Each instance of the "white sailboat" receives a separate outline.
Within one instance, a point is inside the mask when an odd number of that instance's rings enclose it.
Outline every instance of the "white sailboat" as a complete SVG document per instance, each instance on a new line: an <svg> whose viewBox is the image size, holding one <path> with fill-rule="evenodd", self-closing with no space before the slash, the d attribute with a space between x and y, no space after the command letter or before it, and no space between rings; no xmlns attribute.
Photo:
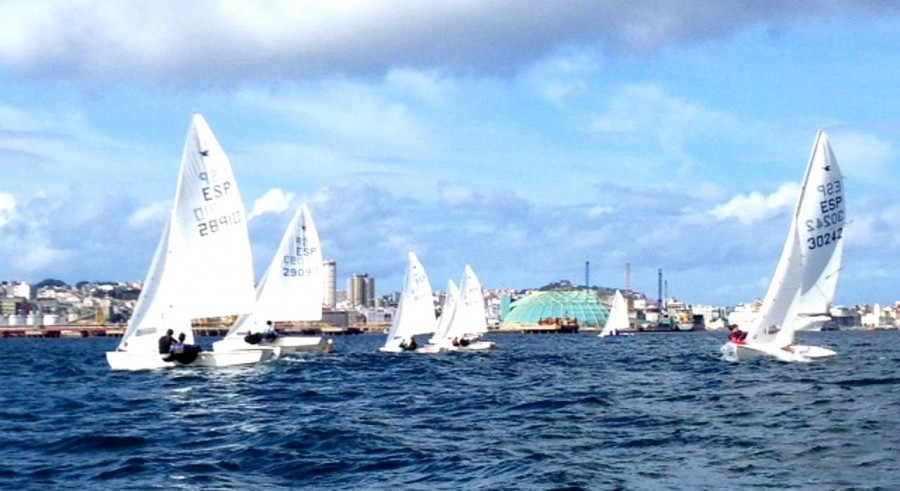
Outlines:
<svg viewBox="0 0 900 491"><path fill-rule="evenodd" d="M481 283L470 266L465 265L463 278L460 288L460 297L444 337L441 342L451 351L481 351L495 348L495 343L478 340L488 331L487 326L484 295ZM458 345L453 344L454 339L458 340Z"/></svg>
<svg viewBox="0 0 900 491"><path fill-rule="evenodd" d="M408 255L408 262L405 275L404 284L396 314L384 344L379 350L383 352L398 352L407 351L404 347L411 337L417 335L433 333L437 329L431 286L424 268L414 253L410 251Z"/></svg>
<svg viewBox="0 0 900 491"><path fill-rule="evenodd" d="M630 324L627 309L627 304L623 296L619 290L616 290L608 318L601 332L598 336L601 337L625 335L630 336L631 334L622 332L630 328Z"/></svg>
<svg viewBox="0 0 900 491"><path fill-rule="evenodd" d="M835 289L841 261L843 244L843 228L846 220L843 178L825 133L820 131L817 136L807 168L785 245L757 318L747 331L746 340L742 343L729 342L722 348L726 358L741 360L766 355L785 361L803 361L837 355L834 351L823 347L794 345L794 334L800 325L811 322L819 322L828 315L828 308Z"/></svg>
<svg viewBox="0 0 900 491"><path fill-rule="evenodd" d="M452 309L442 315L441 322L446 325L437 339L432 338L431 344L423 348L424 352L457 351L481 351L496 348L495 343L479 340L483 334L487 333L487 326L483 290L479 280L470 266L465 265L463 279L458 293L459 297ZM444 323L444 315L449 316Z"/></svg>
<svg viewBox="0 0 900 491"><path fill-rule="evenodd" d="M451 327L451 321L454 315L456 307L460 299L460 289L452 279L448 281L447 289L442 303L441 314L438 320L437 327L434 333L426 346L417 349L416 352L430 354L441 353L447 351L443 346L441 340L445 338L449 328Z"/></svg>
<svg viewBox="0 0 900 491"><path fill-rule="evenodd" d="M456 307L460 298L460 289L453 280L448 280L447 290L443 302L441 312L441 316L438 321L438 325L434 334L429 340L429 344L436 345L439 341L445 337L451 325L451 321L454 315Z"/></svg>
<svg viewBox="0 0 900 491"><path fill-rule="evenodd" d="M321 245L318 234L307 205L302 203L295 213L282 238L277 251L256 289L256 305L252 313L240 316L224 338L212 344L215 352L226 352L244 350L276 349L276 355L297 352L328 352L332 343L321 336L279 336L269 339L255 339L256 345L244 340L250 334L262 334L272 329L271 323L282 321L321 321L324 288Z"/></svg>
<svg viewBox="0 0 900 491"><path fill-rule="evenodd" d="M195 342L190 320L197 318L226 316L248 312L253 308L252 263L245 211L229 160L201 115L195 114L187 134L173 206L159 242L134 312L117 350L105 354L111 369L135 370L171 367L179 364L158 351L158 340L170 328L176 337L183 332L189 345ZM221 366L259 362L270 354L261 351L248 353L221 353L202 352L190 365Z"/></svg>

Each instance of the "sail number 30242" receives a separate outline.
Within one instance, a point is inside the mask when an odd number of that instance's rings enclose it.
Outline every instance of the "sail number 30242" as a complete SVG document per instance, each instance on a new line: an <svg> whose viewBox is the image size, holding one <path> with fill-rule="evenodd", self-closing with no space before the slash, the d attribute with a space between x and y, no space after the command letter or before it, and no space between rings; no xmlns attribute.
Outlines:
<svg viewBox="0 0 900 491"><path fill-rule="evenodd" d="M807 238L807 247L811 250L818 248L824 247L833 243L835 243L842 238L842 228L837 228L836 230Z"/></svg>

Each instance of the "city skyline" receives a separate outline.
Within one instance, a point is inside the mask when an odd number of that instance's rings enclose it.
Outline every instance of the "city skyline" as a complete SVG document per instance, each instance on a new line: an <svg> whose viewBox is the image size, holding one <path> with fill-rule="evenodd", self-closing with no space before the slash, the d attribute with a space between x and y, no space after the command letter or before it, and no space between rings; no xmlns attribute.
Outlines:
<svg viewBox="0 0 900 491"><path fill-rule="evenodd" d="M891 258L900 253L900 197L896 197L898 81L900 6L858 1L697 2L689 6L652 2L555 2L553 8L488 0L476 3L355 2L347 6L155 2L149 13L141 4L50 3L39 9L24 1L0 2L0 15L13 21L0 35L0 254L0 277L36 282L42 279L143 281L173 196L180 155L192 111L203 113L230 158L248 214L258 280L297 204L308 201L327 255L338 263L338 279L368 271L383 291L399 291L408 249L419 255L434 286L459 277L469 263L487 288L528 288L564 279L580 284L585 260L591 262L593 284L624 288L626 262L631 264L632 288L654 297L657 268L663 268L670 295L695 303L730 305L763 297L782 246L816 130L825 128L846 179L848 224L836 304L889 303L900 295L900 270Z"/></svg>

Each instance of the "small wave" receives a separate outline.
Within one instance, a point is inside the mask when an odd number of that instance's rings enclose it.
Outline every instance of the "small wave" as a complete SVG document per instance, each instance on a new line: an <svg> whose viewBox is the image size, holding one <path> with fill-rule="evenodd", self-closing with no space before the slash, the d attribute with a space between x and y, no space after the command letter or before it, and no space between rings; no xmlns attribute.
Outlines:
<svg viewBox="0 0 900 491"><path fill-rule="evenodd" d="M612 404L608 401L595 396L589 396L580 399L572 400L541 400L520 404L512 407L508 411L537 412L542 412L550 410L558 410L573 405L581 404L590 405L597 405L607 407Z"/></svg>
<svg viewBox="0 0 900 491"><path fill-rule="evenodd" d="M900 383L900 378L896 377L889 377L887 378L868 378L852 379L832 382L836 385L847 388L850 387L860 387L876 385L892 385Z"/></svg>
<svg viewBox="0 0 900 491"><path fill-rule="evenodd" d="M130 436L94 435L85 435L68 437L46 444L39 445L42 450L52 454L57 453L80 452L103 451L115 451L138 448L149 444L148 440L142 437Z"/></svg>

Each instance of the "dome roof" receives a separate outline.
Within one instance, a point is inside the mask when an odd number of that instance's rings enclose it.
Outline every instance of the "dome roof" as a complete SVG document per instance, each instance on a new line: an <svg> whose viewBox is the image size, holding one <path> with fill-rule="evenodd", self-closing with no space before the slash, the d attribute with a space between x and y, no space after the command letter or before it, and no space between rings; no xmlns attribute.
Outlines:
<svg viewBox="0 0 900 491"><path fill-rule="evenodd" d="M519 325L537 325L541 319L566 318L577 318L581 327L600 327L606 322L609 311L592 292L581 290L574 291L548 291L532 294L513 303L510 311L502 321L504 326Z"/></svg>

